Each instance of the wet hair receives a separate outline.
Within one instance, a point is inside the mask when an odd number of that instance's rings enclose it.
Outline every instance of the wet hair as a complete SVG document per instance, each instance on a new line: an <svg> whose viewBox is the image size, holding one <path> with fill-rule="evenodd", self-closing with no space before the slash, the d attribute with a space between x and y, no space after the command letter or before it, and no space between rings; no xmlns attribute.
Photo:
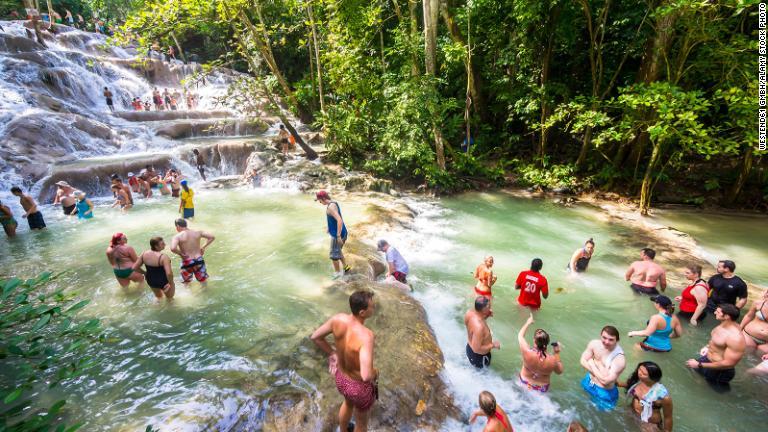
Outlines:
<svg viewBox="0 0 768 432"><path fill-rule="evenodd" d="M488 307L490 303L490 301L487 297L483 296L479 296L475 298L474 307L477 312L478 312L482 311Z"/></svg>
<svg viewBox="0 0 768 432"><path fill-rule="evenodd" d="M151 238L149 242L151 250L155 251L159 251L158 247L161 242L163 242L163 238L158 236L156 237Z"/></svg>
<svg viewBox="0 0 768 432"><path fill-rule="evenodd" d="M21 188L17 186L14 186L9 190L13 193L22 193L22 192Z"/></svg>
<svg viewBox="0 0 768 432"><path fill-rule="evenodd" d="M118 244L124 236L124 234L120 232L118 232L113 235L111 239L110 244L113 247L118 245Z"/></svg>
<svg viewBox="0 0 768 432"><path fill-rule="evenodd" d="M604 332L611 336L615 337L618 342L620 340L620 336L619 332L617 328L611 325L607 325L601 329L601 334Z"/></svg>
<svg viewBox="0 0 768 432"><path fill-rule="evenodd" d="M585 243L585 247L587 244L591 244L594 248L595 244L593 240L594 239L590 237Z"/></svg>
<svg viewBox="0 0 768 432"><path fill-rule="evenodd" d="M640 367L644 367L648 373L649 379L655 383L659 382L662 377L662 371L658 365L654 362L650 361L645 361L639 363L634 371L630 377L627 381L626 386L627 391L635 384L639 381L639 372Z"/></svg>
<svg viewBox="0 0 768 432"><path fill-rule="evenodd" d="M186 228L187 226L187 222L185 219L181 218L177 218L174 223L175 223L176 226Z"/></svg>
<svg viewBox="0 0 768 432"><path fill-rule="evenodd" d="M727 268L730 272L734 272L736 267L736 265L734 261L730 260L720 260L719 263L722 263L723 267Z"/></svg>
<svg viewBox="0 0 768 432"><path fill-rule="evenodd" d="M646 256L652 260L654 259L656 254L655 250L654 250L650 248L643 248L642 251Z"/></svg>
<svg viewBox="0 0 768 432"><path fill-rule="evenodd" d="M194 149L191 151L195 154L199 154L199 150L195 148L196 149Z"/></svg>
<svg viewBox="0 0 768 432"><path fill-rule="evenodd" d="M733 321L737 321L740 315L740 311L735 305L728 303L722 303L717 306L721 311L724 314L730 317Z"/></svg>
<svg viewBox="0 0 768 432"><path fill-rule="evenodd" d="M542 329L537 329L534 334L534 342L535 348L538 352L540 356L546 357L547 346L549 345L550 337L546 331Z"/></svg>
<svg viewBox="0 0 768 432"><path fill-rule="evenodd" d="M575 420L570 423L568 427L567 432L588 432L588 430L579 422Z"/></svg>
<svg viewBox="0 0 768 432"><path fill-rule="evenodd" d="M531 268L530 268L532 271L539 272L543 266L543 262L540 258L536 258L532 260L531 264Z"/></svg>
<svg viewBox="0 0 768 432"><path fill-rule="evenodd" d="M351 312L354 316L358 316L360 312L368 308L370 300L373 298L374 293L370 291L364 290L359 290L351 294L349 298L349 303Z"/></svg>
<svg viewBox="0 0 768 432"><path fill-rule="evenodd" d="M700 279L702 272L702 268L700 265L696 264L690 264L685 267L693 273L697 274L699 277Z"/></svg>
<svg viewBox="0 0 768 432"><path fill-rule="evenodd" d="M116 184L112 185L111 185L110 189L119 190L123 189L118 185Z"/></svg>
<svg viewBox="0 0 768 432"><path fill-rule="evenodd" d="M284 124L281 124L279 128L281 129L285 129L285 128Z"/></svg>
<svg viewBox="0 0 768 432"><path fill-rule="evenodd" d="M487 391L482 391L479 395L479 405L482 410L489 418L494 416L496 412L497 405L495 397L493 394Z"/></svg>

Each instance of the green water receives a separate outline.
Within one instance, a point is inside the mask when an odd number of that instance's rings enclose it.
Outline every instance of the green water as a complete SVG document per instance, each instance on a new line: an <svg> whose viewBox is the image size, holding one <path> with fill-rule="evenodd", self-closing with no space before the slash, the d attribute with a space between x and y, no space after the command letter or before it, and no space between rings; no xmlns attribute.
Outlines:
<svg viewBox="0 0 768 432"><path fill-rule="evenodd" d="M177 298L172 305L157 304L149 291L125 294L119 289L104 255L110 236L120 230L140 253L154 234L171 239L178 202L163 196L139 204L127 216L99 204L93 221L65 220L58 209L44 208L49 231L32 234L23 229L15 240L0 239L2 275L32 276L42 270L70 271L58 281L94 300L82 313L103 318L111 339L98 354L103 360L98 372L61 388L68 398L71 419L86 421L83 431L142 430L151 423L163 430L196 430L257 429L270 407L267 400L286 394L314 394L319 383L327 379L321 359L306 340L306 335L329 315L346 308L345 303L322 295L330 277L323 209L306 194L249 190L197 190L195 228L212 231L218 239L205 253L211 278L208 288L177 286ZM675 431L762 431L768 411L766 383L743 374L757 359L750 355L740 364L730 394L718 395L682 364L706 342L712 319L673 342L673 353L655 354L635 351L626 332L643 328L653 309L648 299L631 294L622 274L641 246L630 229L608 223L602 214L588 207L565 208L543 201L514 199L502 194L472 194L435 203L410 202L420 212L411 231L381 233L409 259L416 296L424 305L446 358L444 377L465 416L474 408L479 390L492 390L509 413L516 431L563 431L570 420L578 419L595 431L639 431L624 399L614 413L598 413L585 398L578 383L584 374L577 361L587 342L609 323L619 327L629 362L623 380L640 360L658 361L675 404ZM513 278L536 257L542 258L551 289L564 288L545 301L536 322L562 344L566 373L553 378L551 391L545 396L524 392L515 385L520 363L515 335L528 314L517 306ZM503 350L494 351L492 369L480 373L468 366L464 353L466 335L461 318L472 302L472 272L486 254L494 254L498 279L490 325ZM569 275L563 270L572 252L591 236L598 243L587 274ZM760 230L762 219L750 219L739 225L745 230L739 245L745 258L765 256L761 237L747 234ZM363 203L342 202L345 219L353 224L363 216ZM764 269L743 263L750 277L768 279ZM725 219L701 229L722 231L731 221ZM450 420L444 430L468 430L466 425ZM679 293L681 286L670 286L670 296ZM52 401L59 394L47 394L43 399ZM388 354L377 351L380 362ZM686 218L695 229L697 220Z"/></svg>
<svg viewBox="0 0 768 432"><path fill-rule="evenodd" d="M211 278L205 291L195 282L186 290L178 281L178 258L172 259L177 282L176 298L171 305L157 304L148 289L140 293L126 294L120 290L104 255L108 241L116 231L124 232L138 253L147 249L150 236L162 235L170 245L178 203L169 197L137 201L137 206L127 214L98 205L92 221L65 220L59 209L45 208L48 232L30 233L24 228L15 240L0 239L0 267L5 275L32 276L43 270L70 271L57 283L78 289L93 301L82 314L103 317L111 339L98 354L103 360L98 372L64 387L72 420L85 421L84 431L143 430L147 424L154 424L162 430L224 430L240 417L245 418L245 431L257 428L267 408L266 399L285 393L313 393L323 371L322 358L308 345L307 336L332 313L346 309L344 303L335 304L323 296L322 286L328 284L331 270L328 259L324 209L307 195L253 190L196 190L197 218L190 226L215 233L216 239L205 256ZM359 219L362 206L344 203L344 216ZM45 395L51 401L56 395Z"/></svg>
<svg viewBox="0 0 768 432"><path fill-rule="evenodd" d="M628 367L621 379L626 379L639 361L650 360L657 362L663 370L663 382L671 393L674 403L675 431L741 431L764 430L768 408L766 383L744 373L746 369L757 362L757 356L747 356L738 367L731 391L724 395L717 394L683 364L706 343L714 321L710 316L699 329L684 325L686 332L682 338L673 340L672 353L646 353L632 347L639 339L625 336L628 331L643 329L647 320L655 310L648 298L633 294L622 276L629 263L637 258L639 248L647 245L635 242L632 231L619 225L606 223L602 214L588 207L566 208L544 201L514 199L501 194L471 194L459 198L442 200L439 207L427 208L416 225L420 234L399 234L392 241L410 261L420 299L426 308L446 357L446 376L467 416L475 406L477 394L484 388L493 392L510 415L516 431L564 431L570 419L578 419L594 431L629 431L640 430L623 397L618 408L613 413L600 413L591 406L579 384L585 372L579 365L579 358L588 341L597 338L602 327L607 324L615 325L621 332L621 344L627 353ZM529 332L529 339L536 327L545 328L563 347L564 374L552 378L552 388L546 397L523 391L516 385L520 361L516 334L529 313L517 305L514 281L519 271L527 269L535 256L544 260L543 274L548 278L551 289L563 288L563 292L549 295ZM474 282L470 273L486 254L493 254L498 281L494 288L494 316L489 321L495 338L500 339L502 350L493 351L492 370L478 373L469 366L464 353L466 337L462 318L474 298L471 288ZM576 275L567 274L565 267L573 251L589 237L594 237L597 246L588 273ZM740 246L757 254L764 253L758 237L743 240ZM712 223L705 229L718 230L730 223L721 219L720 224ZM669 296L679 295L682 286L671 286L667 291ZM755 267L757 277L767 278L766 270ZM757 230L762 220L754 220L750 229Z"/></svg>

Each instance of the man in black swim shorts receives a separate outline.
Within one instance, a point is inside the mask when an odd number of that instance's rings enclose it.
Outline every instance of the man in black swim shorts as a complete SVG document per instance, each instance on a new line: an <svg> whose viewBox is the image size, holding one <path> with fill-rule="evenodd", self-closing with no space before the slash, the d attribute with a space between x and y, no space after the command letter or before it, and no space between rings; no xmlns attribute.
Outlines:
<svg viewBox="0 0 768 432"><path fill-rule="evenodd" d="M468 334L468 342L466 348L466 353L470 363L477 368L489 367L491 360L491 349L500 349L500 345L499 341L493 341L491 332L486 322L487 319L493 315L489 298L484 296L478 296L475 300L474 308L469 310L465 315L464 319Z"/></svg>

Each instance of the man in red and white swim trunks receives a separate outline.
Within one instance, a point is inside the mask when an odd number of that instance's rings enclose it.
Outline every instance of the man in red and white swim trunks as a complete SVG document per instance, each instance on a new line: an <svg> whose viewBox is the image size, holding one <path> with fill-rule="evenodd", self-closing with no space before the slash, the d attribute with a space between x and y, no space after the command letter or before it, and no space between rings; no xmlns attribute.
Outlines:
<svg viewBox="0 0 768 432"><path fill-rule="evenodd" d="M520 272L516 280L515 288L521 291L517 301L521 306L528 307L535 310L540 308L541 304L541 294L546 299L548 296L548 283L546 278L540 273L543 263L541 259L537 258L532 260L530 270Z"/></svg>
<svg viewBox="0 0 768 432"><path fill-rule="evenodd" d="M175 226L178 233L172 240L171 247L171 251L181 257L182 261L180 271L183 283L188 286L194 276L196 280L205 286L205 283L209 277L203 257L204 251L216 239L212 234L202 231L192 230L187 227L187 220L180 218L175 220ZM202 239L206 239L206 243L201 247L200 243Z"/></svg>
<svg viewBox="0 0 768 432"><path fill-rule="evenodd" d="M329 371L334 375L337 388L345 399L339 410L340 431L348 431L352 426L355 432L367 432L370 409L378 398L378 371L373 365L374 334L363 323L374 314L373 292L360 290L353 293L349 299L351 314L336 314L317 329L311 336L314 343L329 355ZM328 343L325 338L332 333L334 338L335 348ZM354 414L357 424L353 426L349 423Z"/></svg>
<svg viewBox="0 0 768 432"><path fill-rule="evenodd" d="M495 283L498 277L493 273L492 268L494 264L494 258L491 256L486 256L482 264L478 265L474 273L474 278L478 281L474 288L475 294L490 298L492 294L491 292L491 288Z"/></svg>

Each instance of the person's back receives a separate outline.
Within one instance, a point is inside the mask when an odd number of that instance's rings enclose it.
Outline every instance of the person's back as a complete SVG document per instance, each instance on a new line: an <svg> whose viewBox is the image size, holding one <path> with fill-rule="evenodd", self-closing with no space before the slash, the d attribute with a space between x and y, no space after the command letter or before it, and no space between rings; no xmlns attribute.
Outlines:
<svg viewBox="0 0 768 432"><path fill-rule="evenodd" d="M360 351L364 338L373 336L371 330L362 325L357 322L352 315L346 314L339 314L333 324L333 333L338 353L338 366L344 374L356 380L363 381L360 372Z"/></svg>
<svg viewBox="0 0 768 432"><path fill-rule="evenodd" d="M193 258L197 257L201 255L200 245L201 237L201 232L195 230L187 229L177 234L179 247L183 255Z"/></svg>
<svg viewBox="0 0 768 432"><path fill-rule="evenodd" d="M496 413L493 417L489 417L489 418L482 432L512 432L511 425L508 415L501 407L497 406L496 409Z"/></svg>

